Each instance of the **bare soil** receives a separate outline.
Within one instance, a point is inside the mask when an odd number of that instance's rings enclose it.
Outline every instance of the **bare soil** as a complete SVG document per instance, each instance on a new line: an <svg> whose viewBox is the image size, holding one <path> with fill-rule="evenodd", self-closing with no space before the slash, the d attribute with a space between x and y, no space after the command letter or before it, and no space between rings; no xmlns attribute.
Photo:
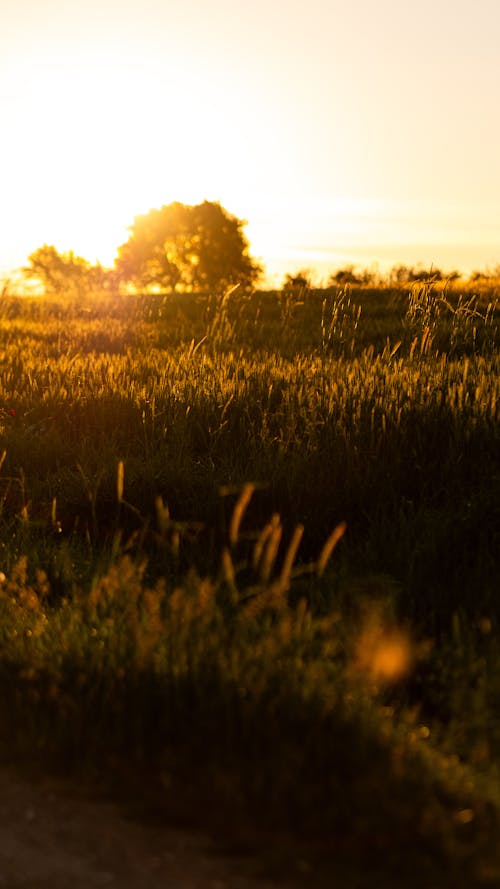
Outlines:
<svg viewBox="0 0 500 889"><path fill-rule="evenodd" d="M5 764L0 770L0 889L141 889L309 889L421 889L472 889L500 886L500 869L485 861L476 875L431 859L420 850L411 850L409 862L389 847L384 861L377 861L361 847L345 849L322 863L311 857L303 857L303 849L289 844L281 845L277 856L269 855L251 839L247 844L234 842L234 830L228 829L228 841L220 842L220 822L213 836L190 827L186 829L169 826L159 819L140 817L141 805L122 805L108 800L96 789L34 771L33 776Z"/></svg>
<svg viewBox="0 0 500 889"><path fill-rule="evenodd" d="M200 833L141 823L130 817L114 803L91 797L88 792L49 777L30 779L4 767L0 772L0 887L7 889L97 889L103 887L126 889L261 889L287 889L285 882L256 875L259 867L250 859L224 856L208 837Z"/></svg>

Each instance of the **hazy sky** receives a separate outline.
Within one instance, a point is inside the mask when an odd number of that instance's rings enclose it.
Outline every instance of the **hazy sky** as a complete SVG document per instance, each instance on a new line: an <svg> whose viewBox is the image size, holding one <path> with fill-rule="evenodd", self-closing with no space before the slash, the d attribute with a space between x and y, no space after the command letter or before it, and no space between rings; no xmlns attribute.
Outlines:
<svg viewBox="0 0 500 889"><path fill-rule="evenodd" d="M246 233L271 274L308 266L325 272L344 262L422 262L463 270L500 263L500 115L497 108L500 89L500 0L423 0L413 3L397 0L259 0L246 4L225 0L0 0L0 268L24 263L26 254L45 242L109 264L135 215L173 201L219 200L230 211L250 221Z"/></svg>

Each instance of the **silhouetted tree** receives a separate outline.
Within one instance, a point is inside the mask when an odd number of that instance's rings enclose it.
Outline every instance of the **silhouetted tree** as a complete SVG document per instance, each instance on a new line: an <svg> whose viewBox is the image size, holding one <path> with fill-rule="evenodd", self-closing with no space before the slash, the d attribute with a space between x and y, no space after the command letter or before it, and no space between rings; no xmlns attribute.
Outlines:
<svg viewBox="0 0 500 889"><path fill-rule="evenodd" d="M419 267L413 270L411 277L412 282L426 281L428 280L439 281L443 280L443 272L439 269L432 266L428 269L424 267Z"/></svg>
<svg viewBox="0 0 500 889"><path fill-rule="evenodd" d="M76 255L71 251L60 254L54 246L45 244L29 255L28 260L29 265L22 269L25 277L38 279L48 294L71 294L78 295L110 289L114 283L114 272L104 268L99 264L93 265L83 258Z"/></svg>
<svg viewBox="0 0 500 889"><path fill-rule="evenodd" d="M119 279L140 288L149 289L199 291L225 288L238 283L244 288L254 284L263 269L248 255L249 245L242 231L245 222L228 213L219 203L205 201L200 204L191 206L176 202L136 217L131 227L129 240L119 248L116 266Z"/></svg>
<svg viewBox="0 0 500 889"><path fill-rule="evenodd" d="M413 268L412 268L402 264L393 266L390 271L388 277L390 286L400 287L409 284L413 279Z"/></svg>
<svg viewBox="0 0 500 889"><path fill-rule="evenodd" d="M441 270L432 266L428 269L419 265L416 267L402 265L392 267L389 274L389 285L398 287L403 286L417 282L430 280L437 281L441 281L445 276Z"/></svg>
<svg viewBox="0 0 500 889"><path fill-rule="evenodd" d="M289 273L285 275L284 281L282 287L283 291L293 291L293 292L310 290L312 286L311 273L308 269L298 271L294 274Z"/></svg>
<svg viewBox="0 0 500 889"><path fill-rule="evenodd" d="M470 273L469 277L469 281L471 284L480 283L496 283L500 278L500 263L491 268L486 268L482 270L475 270Z"/></svg>
<svg viewBox="0 0 500 889"><path fill-rule="evenodd" d="M346 284L359 285L364 283L363 278L354 271L354 265L350 265L340 269L329 277L328 282L328 286L345 286Z"/></svg>

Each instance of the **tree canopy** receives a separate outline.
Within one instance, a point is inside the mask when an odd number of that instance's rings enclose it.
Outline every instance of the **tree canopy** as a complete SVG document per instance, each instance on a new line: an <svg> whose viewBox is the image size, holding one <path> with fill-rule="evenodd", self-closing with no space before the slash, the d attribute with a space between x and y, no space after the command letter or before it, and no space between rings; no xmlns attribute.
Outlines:
<svg viewBox="0 0 500 889"><path fill-rule="evenodd" d="M245 223L229 213L217 202L205 202L192 206L175 202L136 217L131 227L129 240L119 248L116 266L119 279L144 289L199 291L226 288L237 283L244 287L252 286L263 270L249 255L249 244L242 231Z"/></svg>
<svg viewBox="0 0 500 889"><path fill-rule="evenodd" d="M28 256L28 266L22 270L27 277L37 279L43 286L46 292L54 294L73 294L79 296L85 293L108 289L113 285L114 273L98 264L93 265L85 259L76 255L71 251L64 253L59 253L55 247L51 245L44 244Z"/></svg>
<svg viewBox="0 0 500 889"><path fill-rule="evenodd" d="M287 292L306 291L310 290L312 286L311 272L307 268L294 273L289 273L285 275L282 289Z"/></svg>

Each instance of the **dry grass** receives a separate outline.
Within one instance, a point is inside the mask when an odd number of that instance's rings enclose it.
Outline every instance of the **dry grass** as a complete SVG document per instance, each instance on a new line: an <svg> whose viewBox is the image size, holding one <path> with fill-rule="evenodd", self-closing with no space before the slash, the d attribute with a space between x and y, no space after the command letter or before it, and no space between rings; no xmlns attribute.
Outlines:
<svg viewBox="0 0 500 889"><path fill-rule="evenodd" d="M3 743L23 753L122 775L124 762L148 763L153 775L188 774L228 811L232 808L303 835L350 836L354 845L370 841L379 850L429 846L469 876L495 839L498 786L500 657L498 646L499 409L500 399L497 316L487 294L458 296L425 286L412 293L377 291L241 296L235 291L222 300L159 298L65 306L3 298L0 367L0 613Z"/></svg>

